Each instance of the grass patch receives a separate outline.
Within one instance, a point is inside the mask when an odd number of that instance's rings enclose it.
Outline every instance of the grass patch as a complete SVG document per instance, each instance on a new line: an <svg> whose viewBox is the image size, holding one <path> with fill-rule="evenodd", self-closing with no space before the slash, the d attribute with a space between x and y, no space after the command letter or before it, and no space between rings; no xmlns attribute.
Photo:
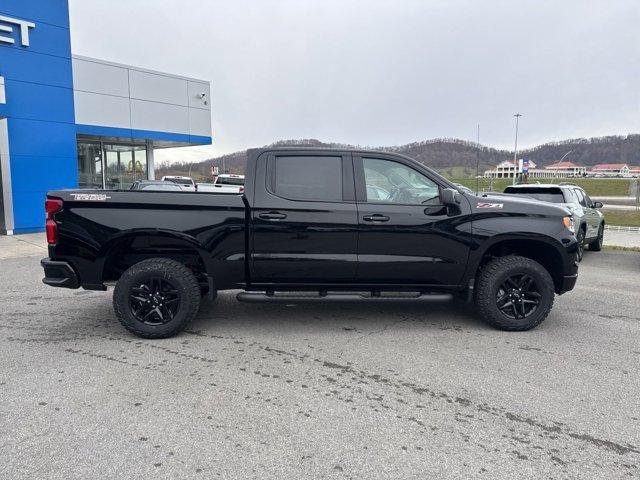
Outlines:
<svg viewBox="0 0 640 480"><path fill-rule="evenodd" d="M603 245L603 250L616 251L617 251L640 252L640 247L629 247L610 245Z"/></svg>
<svg viewBox="0 0 640 480"><path fill-rule="evenodd" d="M530 183L555 183L566 182L575 184L581 187L591 196L630 196L630 179L608 179L582 178L580 179L533 179ZM492 179L481 178L479 181L479 187L481 191L493 191L502 192L508 186L512 184L512 179ZM445 170L440 173L452 181L463 185L475 191L476 187L476 179L467 177L459 177L448 175ZM452 172L457 172L459 167L452 167Z"/></svg>
<svg viewBox="0 0 640 480"><path fill-rule="evenodd" d="M603 212L605 217L605 221L608 225L625 226L640 227L640 212L633 211L615 210L608 210L604 209Z"/></svg>

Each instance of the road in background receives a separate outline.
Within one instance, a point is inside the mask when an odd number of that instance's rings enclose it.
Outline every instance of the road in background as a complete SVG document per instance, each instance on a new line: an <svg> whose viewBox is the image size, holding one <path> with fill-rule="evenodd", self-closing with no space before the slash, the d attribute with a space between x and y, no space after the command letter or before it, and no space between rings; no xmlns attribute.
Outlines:
<svg viewBox="0 0 640 480"><path fill-rule="evenodd" d="M498 332L480 322L466 305L449 303L269 305L236 303L233 292L223 292L215 304L206 303L189 331L168 340L144 340L131 336L116 322L111 307L111 292L53 289L40 284L39 252L0 261L0 426L0 478L139 478L152 475L167 478L368 478L491 478L631 478L640 474L640 326L639 303L640 254L623 252L585 253L576 290L558 298L549 318L535 331L520 333Z"/></svg>

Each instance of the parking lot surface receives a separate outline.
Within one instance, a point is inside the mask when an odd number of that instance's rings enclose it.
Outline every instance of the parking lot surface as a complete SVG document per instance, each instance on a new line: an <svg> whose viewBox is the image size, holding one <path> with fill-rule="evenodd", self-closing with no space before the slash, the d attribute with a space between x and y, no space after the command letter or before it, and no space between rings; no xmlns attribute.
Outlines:
<svg viewBox="0 0 640 480"><path fill-rule="evenodd" d="M207 478L243 479L358 478L452 478L638 478L640 468L640 254L624 252L585 253L576 290L558 298L548 320L532 332L510 333L493 330L476 319L471 308L453 302L385 304L370 303L278 305L240 304L231 292L221 294L217 302L204 304L196 322L185 333L168 340L142 340L128 334L116 321L111 308L111 292L55 289L41 285L38 251L0 261L0 478Z"/></svg>

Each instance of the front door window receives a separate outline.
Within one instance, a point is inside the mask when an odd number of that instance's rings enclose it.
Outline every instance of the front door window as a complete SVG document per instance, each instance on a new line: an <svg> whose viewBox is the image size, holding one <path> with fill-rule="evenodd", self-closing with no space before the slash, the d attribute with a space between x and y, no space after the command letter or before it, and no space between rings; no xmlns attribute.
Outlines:
<svg viewBox="0 0 640 480"><path fill-rule="evenodd" d="M363 164L366 188L367 203L383 203L417 205L439 205L439 189L437 184L422 174L411 168L398 162L383 159L363 158Z"/></svg>

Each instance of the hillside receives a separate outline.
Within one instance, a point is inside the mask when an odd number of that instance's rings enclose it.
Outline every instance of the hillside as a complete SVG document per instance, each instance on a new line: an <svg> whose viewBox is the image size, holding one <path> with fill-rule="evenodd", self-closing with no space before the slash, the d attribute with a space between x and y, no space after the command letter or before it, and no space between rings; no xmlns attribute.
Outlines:
<svg viewBox="0 0 640 480"><path fill-rule="evenodd" d="M640 165L640 133L626 136L613 136L584 139L572 139L559 142L552 142L519 152L518 157L525 157L541 166L548 165L557 161L569 152L565 159L576 163L589 166L601 163L626 163L630 165ZM475 172L476 158L478 154L476 144L464 140L454 139L433 139L398 146L378 147L365 147L365 148L404 154L446 174L453 177L473 176ZM159 165L156 170L158 175L183 173L189 170L203 176L208 175L211 165L223 166L232 173L243 173L246 162L246 151L241 151L191 164ZM480 172L502 161L513 157L513 152L480 146ZM269 146L327 147L332 148L348 147L355 148L359 146L323 142L313 139L281 140Z"/></svg>

